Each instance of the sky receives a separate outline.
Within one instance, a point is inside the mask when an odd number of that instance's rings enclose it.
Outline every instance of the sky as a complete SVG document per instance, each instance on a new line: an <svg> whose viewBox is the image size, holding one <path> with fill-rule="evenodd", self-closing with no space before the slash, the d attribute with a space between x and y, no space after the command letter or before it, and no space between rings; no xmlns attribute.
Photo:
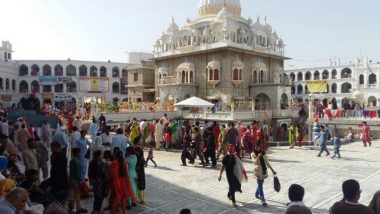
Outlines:
<svg viewBox="0 0 380 214"><path fill-rule="evenodd" d="M176 23L180 26L184 24L187 18L195 18L199 0L0 0L0 40L7 40L12 43L14 52L13 59L48 59L63 60L69 58L73 60L80 60L126 62L125 51L142 51L151 52L155 42L171 22L171 17L175 18ZM354 62L357 57L366 56L374 62L380 61L380 0L320 0L316 1L308 0L241 0L243 17L250 17L255 21L259 15L263 21L265 15L268 22L286 44L285 55L293 59L286 62L286 69L313 66L327 66L330 58L339 57L342 63Z"/></svg>

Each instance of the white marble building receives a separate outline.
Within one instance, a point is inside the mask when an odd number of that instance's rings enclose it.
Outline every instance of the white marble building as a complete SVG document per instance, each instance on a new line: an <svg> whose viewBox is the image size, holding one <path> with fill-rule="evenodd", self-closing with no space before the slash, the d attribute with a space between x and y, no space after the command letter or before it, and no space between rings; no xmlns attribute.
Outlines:
<svg viewBox="0 0 380 214"><path fill-rule="evenodd" d="M191 96L196 96L213 102L220 106L219 110L233 108L237 111L242 110L265 110L273 112L273 118L281 115L280 111L285 109L288 103L290 95L290 84L284 72L284 60L289 59L284 56L285 44L264 18L254 21L249 17L243 17L241 13L242 9L240 0L200 0L198 7L198 16L192 19L188 18L185 24L178 26L173 18L168 27L157 40L154 46L156 73L156 95L163 102L172 99L179 101Z"/></svg>
<svg viewBox="0 0 380 214"><path fill-rule="evenodd" d="M380 63L369 61L367 57L362 58L364 59L358 59L353 63L344 65L340 65L340 60L337 59L331 60L331 65L324 67L316 67L288 70L286 70L286 74L293 80L293 84L291 88L291 93L294 100L304 101L309 98L310 93L308 91L306 85L306 80L326 80L328 85L328 93L316 94L315 96L326 104L328 99L332 99L332 101L336 103L335 108L342 107L343 99L356 99L361 98L366 107L372 107L379 106L380 96Z"/></svg>
<svg viewBox="0 0 380 214"><path fill-rule="evenodd" d="M56 96L63 97L72 97L74 102L82 103L96 97L98 101L110 102L116 97L120 100L127 98L127 87L121 84L123 69L127 69L130 64L125 63L93 61L65 60L12 60L12 47L9 42L4 41L0 50L0 103L6 105L10 105L14 103L18 103L22 97L26 97L33 93L39 98L41 103L46 102L53 103ZM41 81L40 77L69 77L72 81L66 83L54 85L44 85ZM100 85L98 90L88 90L90 81L96 79Z"/></svg>

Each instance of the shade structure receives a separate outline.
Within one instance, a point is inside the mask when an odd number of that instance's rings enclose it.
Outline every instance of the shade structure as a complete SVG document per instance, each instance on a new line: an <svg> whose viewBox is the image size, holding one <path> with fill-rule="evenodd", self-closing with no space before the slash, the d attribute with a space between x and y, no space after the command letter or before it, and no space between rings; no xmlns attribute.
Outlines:
<svg viewBox="0 0 380 214"><path fill-rule="evenodd" d="M194 96L194 97L189 98L185 100L175 104L176 107L187 107L200 108L213 107L214 105L214 104L199 98Z"/></svg>

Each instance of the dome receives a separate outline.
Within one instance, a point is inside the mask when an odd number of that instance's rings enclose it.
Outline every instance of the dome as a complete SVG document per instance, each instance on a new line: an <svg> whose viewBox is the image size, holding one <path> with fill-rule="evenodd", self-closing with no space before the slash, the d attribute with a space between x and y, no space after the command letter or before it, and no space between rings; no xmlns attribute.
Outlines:
<svg viewBox="0 0 380 214"><path fill-rule="evenodd" d="M172 21L172 22L169 26L166 31L169 33L171 33L179 31L179 28L177 24L175 23L174 18L173 16Z"/></svg>
<svg viewBox="0 0 380 214"><path fill-rule="evenodd" d="M217 16L220 18L226 18L231 16L233 14L225 7L223 7L222 10L220 10Z"/></svg>
<svg viewBox="0 0 380 214"><path fill-rule="evenodd" d="M201 16L212 15L212 14L216 15L217 14L225 7L234 15L241 16L241 5L240 0L200 0L198 7L198 15Z"/></svg>

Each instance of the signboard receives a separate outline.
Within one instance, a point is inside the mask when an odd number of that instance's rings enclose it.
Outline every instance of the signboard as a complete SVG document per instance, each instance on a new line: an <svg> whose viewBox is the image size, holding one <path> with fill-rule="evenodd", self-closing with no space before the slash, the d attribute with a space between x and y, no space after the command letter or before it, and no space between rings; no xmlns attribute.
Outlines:
<svg viewBox="0 0 380 214"><path fill-rule="evenodd" d="M55 98L54 97L54 93L42 93L42 99L46 99L47 100Z"/></svg>
<svg viewBox="0 0 380 214"><path fill-rule="evenodd" d="M54 102L63 102L61 101L66 102L71 102L72 100L72 96L71 96L67 94L58 94L54 96Z"/></svg>
<svg viewBox="0 0 380 214"><path fill-rule="evenodd" d="M58 77L58 83L68 83L73 81L71 76L67 76L69 77Z"/></svg>
<svg viewBox="0 0 380 214"><path fill-rule="evenodd" d="M307 82L307 86L308 90L312 93L323 93L327 92L327 81L325 80L310 80L308 81Z"/></svg>
<svg viewBox="0 0 380 214"><path fill-rule="evenodd" d="M12 100L12 95L10 95L2 94L0 100L1 98L1 101L11 102Z"/></svg>
<svg viewBox="0 0 380 214"><path fill-rule="evenodd" d="M66 77L58 76L60 77L54 76L39 76L39 83L42 85L54 85L66 83L72 82L72 77Z"/></svg>
<svg viewBox="0 0 380 214"><path fill-rule="evenodd" d="M58 78L55 76L39 76L39 81L40 85L54 85L58 84Z"/></svg>
<svg viewBox="0 0 380 214"><path fill-rule="evenodd" d="M100 77L81 77L80 80L80 91L83 92L97 92L101 93L104 92L108 92L109 88L109 80L108 78Z"/></svg>

